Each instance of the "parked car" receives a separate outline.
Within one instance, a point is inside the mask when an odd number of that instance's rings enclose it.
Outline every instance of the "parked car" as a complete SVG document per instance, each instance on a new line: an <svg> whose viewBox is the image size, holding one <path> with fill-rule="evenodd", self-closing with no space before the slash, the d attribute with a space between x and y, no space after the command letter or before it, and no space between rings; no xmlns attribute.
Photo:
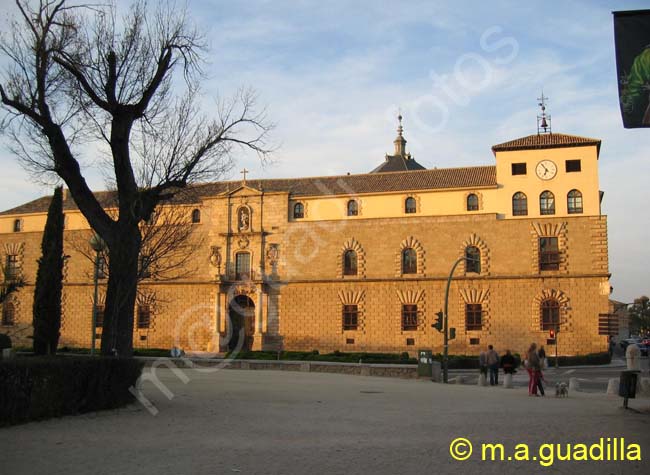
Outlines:
<svg viewBox="0 0 650 475"><path fill-rule="evenodd" d="M628 345L633 343L636 344L640 343L641 340L639 338L633 337L632 338L628 338L623 340L621 340L620 345L623 349L624 350L626 350Z"/></svg>
<svg viewBox="0 0 650 475"><path fill-rule="evenodd" d="M642 339L638 337L633 337L621 341L620 344L625 351L630 344L636 344L639 348L641 356L648 356L650 348L650 339Z"/></svg>

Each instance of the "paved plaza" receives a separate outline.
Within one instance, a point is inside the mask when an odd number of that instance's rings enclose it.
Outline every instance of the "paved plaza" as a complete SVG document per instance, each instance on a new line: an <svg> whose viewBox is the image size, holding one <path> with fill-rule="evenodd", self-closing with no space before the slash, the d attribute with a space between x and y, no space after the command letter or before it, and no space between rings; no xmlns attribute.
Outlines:
<svg viewBox="0 0 650 475"><path fill-rule="evenodd" d="M154 384L144 383L143 390L158 412L155 417L139 403L125 409L64 418L0 429L0 474L132 474L136 475L189 474L311 474L542 473L646 473L650 454L650 415L621 410L621 399L601 394L575 393L566 399L528 397L525 388L512 389L436 384L426 381L295 372L222 370L206 373L183 369L186 383L168 369L159 370L160 379L174 396L170 401ZM548 468L533 459L542 443L596 444L600 437L625 438L625 442L641 445L642 462L570 462L554 460ZM451 459L449 444L459 436L468 439L475 448L467 461ZM481 461L481 443L504 443L506 461ZM507 457L520 442L530 445L530 462L507 461ZM650 399L632 401L633 408L648 410Z"/></svg>

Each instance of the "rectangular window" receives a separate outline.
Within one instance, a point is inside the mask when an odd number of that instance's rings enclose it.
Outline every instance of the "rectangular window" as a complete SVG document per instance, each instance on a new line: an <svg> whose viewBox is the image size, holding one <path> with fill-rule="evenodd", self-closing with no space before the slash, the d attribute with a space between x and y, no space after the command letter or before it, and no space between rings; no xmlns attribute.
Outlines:
<svg viewBox="0 0 650 475"><path fill-rule="evenodd" d="M356 341L352 338L347 338L346 340L346 344L354 344L355 342Z"/></svg>
<svg viewBox="0 0 650 475"><path fill-rule="evenodd" d="M581 170L581 160L566 160L565 163L565 169L567 173L572 172L580 172Z"/></svg>
<svg viewBox="0 0 650 475"><path fill-rule="evenodd" d="M416 331L418 328L418 310L417 305L411 305L402 305L402 331Z"/></svg>
<svg viewBox="0 0 650 475"><path fill-rule="evenodd" d="M151 314L150 305L142 304L137 306L137 329L147 329L150 327L151 319Z"/></svg>
<svg viewBox="0 0 650 475"><path fill-rule="evenodd" d="M358 326L358 305L343 305L343 330L357 330Z"/></svg>
<svg viewBox="0 0 650 475"><path fill-rule="evenodd" d="M466 330L470 331L475 330L482 330L482 304L466 304L465 308L466 318Z"/></svg>
<svg viewBox="0 0 650 475"><path fill-rule="evenodd" d="M235 274L236 272L235 280L250 280L250 253L246 252L241 252L236 254L235 263Z"/></svg>
<svg viewBox="0 0 650 475"><path fill-rule="evenodd" d="M557 237L541 237L539 240L539 269L543 271L550 270L559 270L560 256Z"/></svg>
<svg viewBox="0 0 650 475"><path fill-rule="evenodd" d="M103 326L104 316L104 312L105 310L104 305L97 305L95 308L95 318L96 328L102 328Z"/></svg>
<svg viewBox="0 0 650 475"><path fill-rule="evenodd" d="M413 338L407 338L406 341L406 345L409 346L414 346L415 344L415 339Z"/></svg>
<svg viewBox="0 0 650 475"><path fill-rule="evenodd" d="M527 174L527 170L526 163L512 163L511 168L512 166L512 175L525 175Z"/></svg>
<svg viewBox="0 0 650 475"><path fill-rule="evenodd" d="M19 277L19 273L18 256L14 254L6 254L5 277L7 280L11 280L15 279Z"/></svg>
<svg viewBox="0 0 650 475"><path fill-rule="evenodd" d="M480 343L480 338L470 338L469 340L469 344L472 345L479 345Z"/></svg>

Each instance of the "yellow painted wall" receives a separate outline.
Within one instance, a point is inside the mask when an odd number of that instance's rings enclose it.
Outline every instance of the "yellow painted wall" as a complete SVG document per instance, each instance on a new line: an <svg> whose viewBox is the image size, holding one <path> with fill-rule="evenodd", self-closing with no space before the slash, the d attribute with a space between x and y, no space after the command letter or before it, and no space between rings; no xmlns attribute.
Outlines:
<svg viewBox="0 0 650 475"><path fill-rule="evenodd" d="M554 193L556 202L556 216L572 216L567 214L567 193L573 189L577 189L583 193L583 215L596 216L600 214L599 197L598 165L597 150L596 145L586 147L576 147L500 152L496 153L498 191L495 204L489 203L489 207L494 206L495 211L507 219L516 219L536 217L540 217L539 196L543 191L548 190ZM548 159L554 162L558 170L555 178L548 180L542 180L536 176L535 169L539 161ZM512 216L512 196L519 191L524 192L528 198L528 216ZM565 172L565 160L581 160L581 172ZM511 170L511 163L527 163L527 174L513 176Z"/></svg>

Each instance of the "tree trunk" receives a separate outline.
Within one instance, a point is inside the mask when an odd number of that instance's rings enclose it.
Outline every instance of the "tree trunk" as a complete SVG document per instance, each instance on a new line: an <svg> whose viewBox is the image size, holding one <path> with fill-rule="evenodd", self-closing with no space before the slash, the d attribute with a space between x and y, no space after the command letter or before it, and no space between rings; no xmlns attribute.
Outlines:
<svg viewBox="0 0 650 475"><path fill-rule="evenodd" d="M137 289L138 261L141 245L141 235L137 224L130 223L121 225L115 240L107 240L109 251L109 278L105 305L104 324L101 343L101 355L113 355L123 357L131 357L133 350L134 312Z"/></svg>

